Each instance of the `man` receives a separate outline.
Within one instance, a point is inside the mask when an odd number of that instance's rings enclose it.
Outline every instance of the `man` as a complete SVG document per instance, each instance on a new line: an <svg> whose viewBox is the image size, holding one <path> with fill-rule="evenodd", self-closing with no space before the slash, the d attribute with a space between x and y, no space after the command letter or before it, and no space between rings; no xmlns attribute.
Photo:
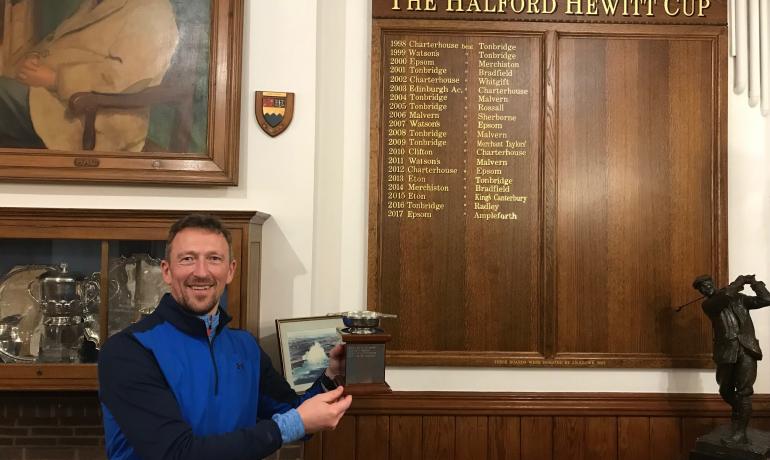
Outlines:
<svg viewBox="0 0 770 460"><path fill-rule="evenodd" d="M756 379L757 367L756 361L762 359L762 353L757 340L749 310L770 305L770 293L763 282L756 280L754 275L740 275L725 288L716 290L713 279L705 274L695 279L692 286L708 298L701 305L713 324L713 359L717 366L716 378L719 385L720 396L732 407L731 430L722 442L728 445L748 444L746 432L752 409L753 385ZM757 296L749 296L739 293L745 284L749 284Z"/></svg>
<svg viewBox="0 0 770 460"><path fill-rule="evenodd" d="M343 350L341 345L331 351L329 368L301 398L273 368L271 362L250 333L225 328L231 317L218 305L225 287L233 279L236 263L232 256L230 232L213 216L192 214L177 221L169 231L165 259L161 265L163 276L171 291L162 298L158 307L151 315L110 338L101 351L98 369L107 451L109 459L212 459L223 460L255 459L265 457L285 443L300 439L307 434L335 427L351 403L351 396L342 397L342 387L336 387L332 379L343 372Z"/></svg>
<svg viewBox="0 0 770 460"><path fill-rule="evenodd" d="M0 77L0 147L14 147L45 148L70 151L82 150L83 120L68 113L69 97L78 92L131 93L160 84L169 66L178 42L178 31L173 10L169 0L83 0L78 10L66 19L17 66L12 78ZM108 110L98 113L96 119L96 149L106 151L142 151L148 130L149 111L146 107L129 110Z"/></svg>

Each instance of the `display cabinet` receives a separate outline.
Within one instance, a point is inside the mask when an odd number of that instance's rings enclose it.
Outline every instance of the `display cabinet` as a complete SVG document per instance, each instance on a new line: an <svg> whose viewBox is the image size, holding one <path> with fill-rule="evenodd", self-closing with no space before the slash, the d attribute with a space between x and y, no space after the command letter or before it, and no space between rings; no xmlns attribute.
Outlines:
<svg viewBox="0 0 770 460"><path fill-rule="evenodd" d="M164 255L168 229L173 222L190 211L0 208L0 361L0 389L97 389L96 357L100 346L107 338L151 311L166 288L161 278L159 264ZM235 211L203 211L218 215L233 235L232 249L238 263L233 281L227 288L220 302L233 318L231 327L257 331L259 314L259 290L262 223L270 216L259 212Z"/></svg>

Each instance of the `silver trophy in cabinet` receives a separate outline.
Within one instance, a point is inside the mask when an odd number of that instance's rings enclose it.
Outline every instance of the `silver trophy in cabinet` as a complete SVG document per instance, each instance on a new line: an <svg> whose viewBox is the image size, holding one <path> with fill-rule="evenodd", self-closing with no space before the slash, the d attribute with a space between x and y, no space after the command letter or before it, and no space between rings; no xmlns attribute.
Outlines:
<svg viewBox="0 0 770 460"><path fill-rule="evenodd" d="M38 304L28 293L28 286L44 273L57 267L47 265L25 265L14 267L0 278L0 361L7 363L30 363L36 361L39 350L42 314Z"/></svg>
<svg viewBox="0 0 770 460"><path fill-rule="evenodd" d="M169 289L163 280L160 265L160 259L154 258L147 254L140 253L125 257L123 256L110 260L109 276L110 280L109 291L109 334L111 335L121 330L154 310L163 294Z"/></svg>
<svg viewBox="0 0 770 460"><path fill-rule="evenodd" d="M42 332L40 339L38 362L60 362L71 363L80 361L79 355L88 328L89 339L98 341L98 335L93 330L96 323L94 314L97 309L99 294L98 272L88 276L68 271L67 264L63 263L58 267L42 273L28 285L28 293L36 303L42 313Z"/></svg>

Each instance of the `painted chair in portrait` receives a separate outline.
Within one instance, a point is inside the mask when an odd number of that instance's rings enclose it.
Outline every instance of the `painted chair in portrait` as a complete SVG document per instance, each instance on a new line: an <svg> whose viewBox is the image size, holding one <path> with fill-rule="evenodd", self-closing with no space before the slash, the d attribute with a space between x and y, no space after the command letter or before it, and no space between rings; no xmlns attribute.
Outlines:
<svg viewBox="0 0 770 460"><path fill-rule="evenodd" d="M93 150L96 144L95 120L98 112L105 110L128 110L142 108L151 108L150 131L143 151L173 152L200 152L205 146L205 119L194 123L194 118L205 118L206 112L207 72L210 13L205 0L169 0L173 7L179 30L179 42L170 67L161 84L135 93L114 93L80 92L69 98L69 109L72 115L83 117L84 129L82 144L83 150ZM83 0L0 0L0 75L14 76L12 63L17 62L64 19L74 12Z"/></svg>
<svg viewBox="0 0 770 460"><path fill-rule="evenodd" d="M180 41L170 67L160 85L147 88L135 93L116 93L80 92L73 95L69 101L69 108L73 115L84 117L83 150L93 150L96 143L95 119L100 110L127 110L147 107L151 109L151 125L161 127L160 137L165 138L165 142L157 142L150 135L145 143L144 152L161 151L182 153L191 151L190 144L194 134L194 117L196 113L205 116L200 110L196 110L196 92L201 93L200 60L208 46L208 33L202 26L188 25L180 35Z"/></svg>

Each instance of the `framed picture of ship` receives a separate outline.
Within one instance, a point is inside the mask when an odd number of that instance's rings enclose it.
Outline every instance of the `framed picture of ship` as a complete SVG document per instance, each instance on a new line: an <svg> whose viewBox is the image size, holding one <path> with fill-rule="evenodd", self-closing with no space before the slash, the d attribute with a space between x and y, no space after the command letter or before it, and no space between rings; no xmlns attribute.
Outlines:
<svg viewBox="0 0 770 460"><path fill-rule="evenodd" d="M300 392L307 390L326 368L328 363L328 353L337 344L341 342L340 336L336 329L343 327L342 317L338 315L331 316L310 317L286 319L276 319L276 326L280 352L281 366L284 376L294 390Z"/></svg>

